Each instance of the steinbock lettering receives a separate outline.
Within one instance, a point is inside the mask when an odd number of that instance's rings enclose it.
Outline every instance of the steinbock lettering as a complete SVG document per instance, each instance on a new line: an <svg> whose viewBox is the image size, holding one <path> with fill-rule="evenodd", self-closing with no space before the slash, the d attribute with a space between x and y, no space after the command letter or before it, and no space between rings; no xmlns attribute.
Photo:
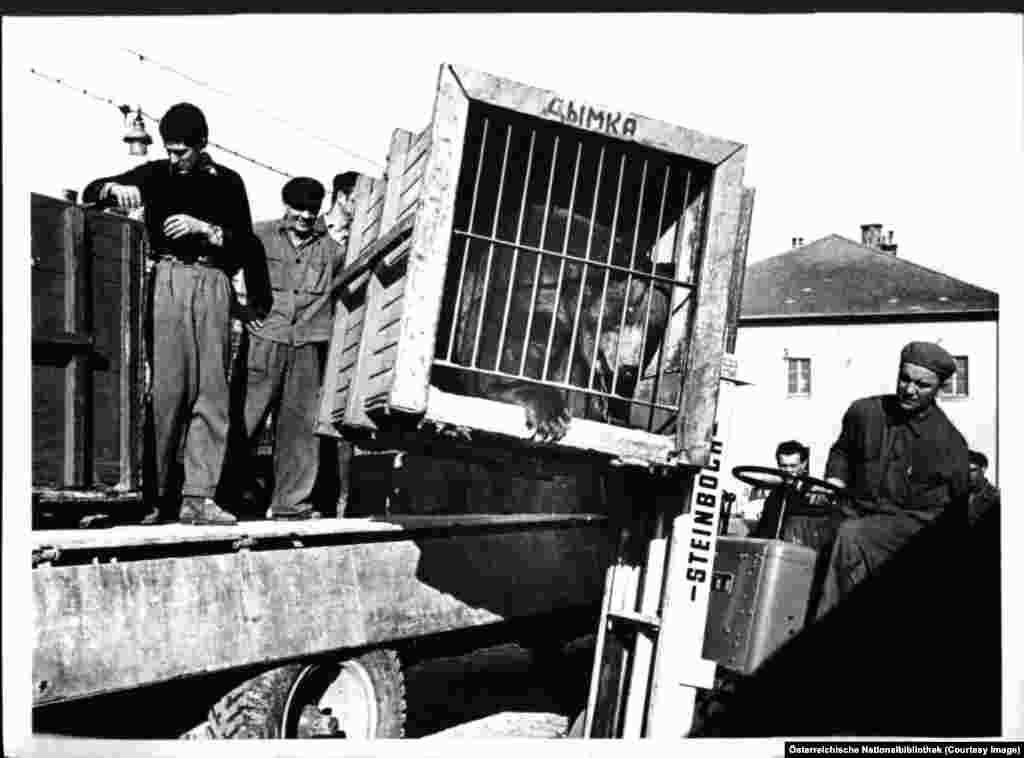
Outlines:
<svg viewBox="0 0 1024 758"><path fill-rule="evenodd" d="M544 110L543 115L555 118L563 123L605 133L614 136L635 137L638 126L638 118L631 116L625 116L620 112L610 112L577 103L571 100L566 101L559 97L552 97Z"/></svg>
<svg viewBox="0 0 1024 758"><path fill-rule="evenodd" d="M714 540L714 525L719 509L719 491L720 479L714 472L720 471L722 446L720 442L715 441L712 445L712 458L702 471L713 473L702 473L696 477L691 513L693 519L687 561L686 579L693 583L690 594L691 601L695 601L697 596L697 585L708 581L708 572L702 567L711 563Z"/></svg>

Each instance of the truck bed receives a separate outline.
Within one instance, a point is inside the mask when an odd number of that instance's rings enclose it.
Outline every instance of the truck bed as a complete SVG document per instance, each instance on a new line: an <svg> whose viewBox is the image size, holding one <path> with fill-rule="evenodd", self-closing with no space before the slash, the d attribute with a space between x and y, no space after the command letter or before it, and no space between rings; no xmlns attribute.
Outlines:
<svg viewBox="0 0 1024 758"><path fill-rule="evenodd" d="M399 644L414 638L574 609L589 609L599 604L604 571L612 553L605 517L592 514L464 515L324 520L295 523L255 521L228 527L164 526L123 526L100 530L56 530L32 533L35 628L33 691L35 705L90 696L173 679L254 664L271 664L344 649Z"/></svg>

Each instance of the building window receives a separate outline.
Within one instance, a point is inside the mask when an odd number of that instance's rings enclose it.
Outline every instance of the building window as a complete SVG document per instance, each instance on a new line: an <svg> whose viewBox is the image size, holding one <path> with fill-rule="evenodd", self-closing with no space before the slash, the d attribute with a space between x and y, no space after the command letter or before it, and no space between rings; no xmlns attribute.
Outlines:
<svg viewBox="0 0 1024 758"><path fill-rule="evenodd" d="M794 397L809 396L811 389L811 363L810 358L787 358L788 386L787 392L788 396Z"/></svg>
<svg viewBox="0 0 1024 758"><path fill-rule="evenodd" d="M968 360L967 356L954 356L954 360L956 364L956 373L943 384L940 390L941 397L968 397L968 380L969 376L968 367Z"/></svg>

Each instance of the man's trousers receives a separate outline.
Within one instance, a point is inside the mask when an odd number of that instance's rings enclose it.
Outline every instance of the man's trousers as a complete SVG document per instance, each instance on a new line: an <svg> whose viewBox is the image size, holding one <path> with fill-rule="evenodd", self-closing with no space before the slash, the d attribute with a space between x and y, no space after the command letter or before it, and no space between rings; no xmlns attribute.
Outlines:
<svg viewBox="0 0 1024 758"><path fill-rule="evenodd" d="M925 527L927 523L911 512L887 512L846 520L839 526L832 548L820 602L816 614L819 618L830 610L859 583L878 573L879 569Z"/></svg>
<svg viewBox="0 0 1024 758"><path fill-rule="evenodd" d="M151 385L158 492L162 500L178 497L176 492L169 492L172 472L180 445L184 442L184 484L182 492L185 496L213 497L219 481L226 450L229 420L228 372L230 352L229 309L232 295L229 277L221 269L169 259L157 261L151 274L152 322L151 351Z"/></svg>
<svg viewBox="0 0 1024 758"><path fill-rule="evenodd" d="M277 406L274 441L274 488L270 509L273 514L291 514L309 509L308 501L316 481L319 463L320 440L314 432L324 358L324 344L310 343L298 346L276 342L250 334L244 419L247 440L251 440L272 406Z"/></svg>

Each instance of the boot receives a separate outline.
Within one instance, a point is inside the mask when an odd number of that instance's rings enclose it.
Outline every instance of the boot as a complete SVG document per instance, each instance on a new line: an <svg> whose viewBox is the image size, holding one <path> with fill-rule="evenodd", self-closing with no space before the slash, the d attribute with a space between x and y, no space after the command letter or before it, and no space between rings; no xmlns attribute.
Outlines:
<svg viewBox="0 0 1024 758"><path fill-rule="evenodd" d="M179 522L184 524L201 525L233 525L237 523L236 517L223 509L210 497L184 496L179 514Z"/></svg>
<svg viewBox="0 0 1024 758"><path fill-rule="evenodd" d="M268 509L268 517L277 521L312 520L320 519L323 515L310 503L300 503L297 510L289 512L275 512L271 509Z"/></svg>
<svg viewBox="0 0 1024 758"><path fill-rule="evenodd" d="M160 508L158 506L154 506L142 519L140 522L141 525L159 525L162 521L162 516Z"/></svg>

